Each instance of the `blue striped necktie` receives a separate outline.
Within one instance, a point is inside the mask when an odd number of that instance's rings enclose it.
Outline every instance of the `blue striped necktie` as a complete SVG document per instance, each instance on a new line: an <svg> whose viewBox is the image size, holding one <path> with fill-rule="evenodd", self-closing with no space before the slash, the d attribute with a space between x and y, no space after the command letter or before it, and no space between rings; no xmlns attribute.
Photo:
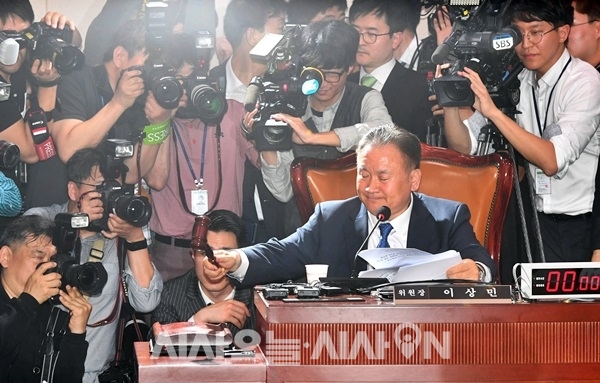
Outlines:
<svg viewBox="0 0 600 383"><path fill-rule="evenodd" d="M388 242L388 237L391 232L393 228L393 226L388 222L380 224L379 228L380 230L381 238L377 247L378 248L390 248L390 246Z"/></svg>

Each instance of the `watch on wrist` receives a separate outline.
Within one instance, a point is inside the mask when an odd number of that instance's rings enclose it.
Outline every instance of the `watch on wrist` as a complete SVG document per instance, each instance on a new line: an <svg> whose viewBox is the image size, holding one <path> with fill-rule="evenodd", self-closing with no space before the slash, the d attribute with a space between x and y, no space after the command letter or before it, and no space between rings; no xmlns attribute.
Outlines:
<svg viewBox="0 0 600 383"><path fill-rule="evenodd" d="M125 240L125 247L127 251L136 251L148 248L148 245L146 239L144 239L139 241L133 242L129 242Z"/></svg>
<svg viewBox="0 0 600 383"><path fill-rule="evenodd" d="M478 269L479 273L479 281L484 281L485 279L486 273L485 269L482 264L476 262L476 265Z"/></svg>

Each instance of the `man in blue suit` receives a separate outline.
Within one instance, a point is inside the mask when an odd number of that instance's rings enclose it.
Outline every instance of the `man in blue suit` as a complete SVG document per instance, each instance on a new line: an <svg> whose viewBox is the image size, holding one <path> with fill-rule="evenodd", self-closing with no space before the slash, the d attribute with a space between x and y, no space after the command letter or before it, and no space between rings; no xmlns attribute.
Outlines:
<svg viewBox="0 0 600 383"><path fill-rule="evenodd" d="M238 250L215 253L215 265L205 258L205 272L210 279L226 273L247 285L251 285L299 278L305 275L305 264L329 264L329 277L349 277L354 269L354 256L369 232L377 224L376 212L383 206L388 206L392 212L388 221L393 227L387 239L391 248L415 248L435 254L449 250L457 250L463 259L461 263L448 269L446 273L448 278L492 281L496 268L487 250L478 243L469 220L470 214L467 206L457 202L430 197L417 192L421 179L420 162L421 150L418 138L410 132L396 127L384 126L372 130L361 139L357 149L357 186L358 196L342 201L332 201L319 204L308 222L293 234L282 240L275 240ZM367 248L376 248L382 236L376 230L367 243ZM366 264L358 264L358 271L366 269Z"/></svg>

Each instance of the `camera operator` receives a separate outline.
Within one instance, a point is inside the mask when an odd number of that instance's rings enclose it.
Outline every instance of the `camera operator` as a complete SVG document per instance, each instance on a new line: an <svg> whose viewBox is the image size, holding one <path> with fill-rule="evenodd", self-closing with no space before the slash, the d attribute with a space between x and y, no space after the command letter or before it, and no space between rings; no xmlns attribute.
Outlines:
<svg viewBox="0 0 600 383"><path fill-rule="evenodd" d="M392 123L381 94L376 90L347 81L350 69L355 62L359 39L359 34L353 27L341 21L324 21L309 24L303 31L300 52L300 66L317 68L324 74L324 80L317 93L309 97L304 117L295 117L285 114L274 114L271 118L284 122L293 129L293 149L286 151L261 151L262 172L266 185L276 198L286 203L286 233L293 233L301 224L296 205L292 199L293 195L290 173L290 168L293 158L303 156L324 159L333 159L354 148L362 136L374 127ZM246 114L242 122L245 127L250 129L254 123L253 117L259 112L255 110Z"/></svg>
<svg viewBox="0 0 600 383"><path fill-rule="evenodd" d="M520 74L520 100L515 121L495 105L487 89L476 72L467 68L457 74L470 80L475 97L474 107L477 111L465 124L461 121L458 108L444 108L445 129L449 145L464 152L473 152L477 145L477 138L486 118L495 125L504 137L529 163L530 186L535 192L535 207L538 214L545 261L590 261L591 214L594 190L594 170L597 166L600 147L596 131L600 122L600 76L591 65L571 56L564 47L573 19L573 9L568 1L557 2L546 0L518 0L511 2L508 18L522 33L523 39L515 50L525 68Z"/></svg>
<svg viewBox="0 0 600 383"><path fill-rule="evenodd" d="M0 140L10 141L16 144L20 150L20 159L25 162L31 164L38 161L29 122L24 120L28 106L26 101L28 84L30 80L38 84L34 93L29 96L30 100L45 112L49 127L52 127L52 116L55 105L57 86L60 75L50 60L27 60L28 53L24 39L20 40L18 57L16 62L11 65L0 64L0 81L10 85L10 97L6 100L0 102ZM29 28L34 21L34 14L31 4L26 0L5 0L0 3L0 30L17 35ZM79 33L75 29L74 24L64 16L54 12L49 12L40 20L43 24L62 30L67 26L74 31L74 40L80 39Z"/></svg>
<svg viewBox="0 0 600 383"><path fill-rule="evenodd" d="M0 382L40 382L42 378L49 382L81 382L88 345L85 339L87 323L92 307L78 289L67 286L64 292L61 288L61 275L49 270L57 265L49 259L57 252L52 243L53 222L38 216L22 216L12 222L0 238L0 263L2 267L0 275L0 366ZM53 342L54 352L45 358L41 351L44 342ZM48 324L53 322L50 318L58 314L53 331L55 338L48 338L46 334ZM62 310L52 304L48 299L57 295L68 312ZM53 371L47 376L44 369L44 363L51 365Z"/></svg>
<svg viewBox="0 0 600 383"><path fill-rule="evenodd" d="M162 288L162 280L151 262L147 244L141 227L135 227L111 212L107 224L109 231L97 232L81 229L74 251L80 250L80 263L91 261L91 255L103 254L101 261L108 274L108 280L101 295L89 297L89 301L94 309L89 322L97 323L118 314L115 309L121 310L119 288L121 282L118 255L118 237L125 241L126 255L123 273L124 281L127 287L129 302L135 311L150 312L158 305ZM105 207L98 189L106 180L100 169L106 158L100 149L86 148L75 152L66 164L69 181L67 187L70 201L61 205L56 204L49 207L29 209L25 214L30 215L39 215L52 219L59 213L75 213L82 212L88 214L91 221L103 219ZM97 377L114 357L118 320L107 320L107 324L89 328L86 337L93 352L86 358L84 382L96 382Z"/></svg>
<svg viewBox="0 0 600 383"><path fill-rule="evenodd" d="M54 125L51 131L60 159L65 162L79 149L97 147L108 138L126 139L136 143L135 148L136 154L125 161L129 169L126 182L132 185L151 171L160 147L170 132L169 121L171 110L165 109L159 105L153 93L146 88L141 68L147 60L145 25L143 20L133 20L119 27L113 35L111 46L105 53L105 61L103 65L92 67L87 66L64 77L58 87L58 96L61 102L61 111L56 113ZM64 168L64 164L53 164L52 169L46 169L46 173L31 182L36 194L45 193L54 187L63 187L67 182L66 177L58 180L55 174ZM149 132L160 133L160 139L152 140ZM141 151L138 168L137 151ZM142 95L147 93L147 97L138 99ZM60 203L62 200L55 200L51 203ZM161 176L166 178L166 173Z"/></svg>

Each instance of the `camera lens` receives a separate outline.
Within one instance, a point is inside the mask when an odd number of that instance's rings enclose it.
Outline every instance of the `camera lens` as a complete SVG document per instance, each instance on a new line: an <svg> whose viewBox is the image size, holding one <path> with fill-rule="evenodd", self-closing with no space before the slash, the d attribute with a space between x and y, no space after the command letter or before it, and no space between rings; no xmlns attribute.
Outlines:
<svg viewBox="0 0 600 383"><path fill-rule="evenodd" d="M227 110L227 103L225 99L222 95L206 84L202 84L193 88L190 94L190 99L200 118L203 122L209 125L214 125L221 121Z"/></svg>
<svg viewBox="0 0 600 383"><path fill-rule="evenodd" d="M0 140L0 168L10 170L15 168L19 160L20 156L20 151L19 147L11 142Z"/></svg>
<svg viewBox="0 0 600 383"><path fill-rule="evenodd" d="M178 80L172 77L164 77L154 81L152 89L155 98L158 104L165 109L175 109L178 105L181 98L183 94L183 89L181 85Z"/></svg>
<svg viewBox="0 0 600 383"><path fill-rule="evenodd" d="M56 55L54 57L54 64L56 68L60 74L68 74L83 67L85 59L83 53L79 49L75 47L70 45L66 45L56 51Z"/></svg>
<svg viewBox="0 0 600 383"><path fill-rule="evenodd" d="M471 93L470 82L466 79L458 79L460 80L444 83L444 90L447 96L452 100L456 100L456 101L468 99Z"/></svg>
<svg viewBox="0 0 600 383"><path fill-rule="evenodd" d="M78 288L83 293L89 295L96 295L101 293L107 281L107 273L102 263L98 262L89 262L81 265L70 265L64 270L63 279L63 285L69 285Z"/></svg>
<svg viewBox="0 0 600 383"><path fill-rule="evenodd" d="M125 220L129 223L137 227L145 226L149 221L151 216L152 210L151 206L147 198L141 196L121 195L116 198L114 202L113 209L116 215Z"/></svg>
<svg viewBox="0 0 600 383"><path fill-rule="evenodd" d="M266 127L263 131L263 135L266 141L271 145L276 145L282 143L286 138L289 127Z"/></svg>

